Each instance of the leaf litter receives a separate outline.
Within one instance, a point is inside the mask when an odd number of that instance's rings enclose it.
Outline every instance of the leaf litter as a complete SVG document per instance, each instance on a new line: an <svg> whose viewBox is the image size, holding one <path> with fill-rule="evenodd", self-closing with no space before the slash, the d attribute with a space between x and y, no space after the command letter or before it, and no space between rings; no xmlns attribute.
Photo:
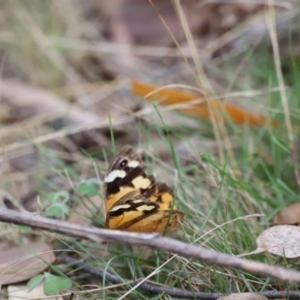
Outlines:
<svg viewBox="0 0 300 300"><path fill-rule="evenodd" d="M269 228L265 230L257 237L256 241L257 245L257 249L251 252L238 255L239 256L243 256L256 254L265 252L279 256L287 258L298 258L300 255L300 227L296 226L288 225L280 225L274 226Z"/></svg>
<svg viewBox="0 0 300 300"><path fill-rule="evenodd" d="M274 218L274 223L278 225L300 225L300 203L294 203L292 204L291 204L285 208L282 209Z"/></svg>
<svg viewBox="0 0 300 300"><path fill-rule="evenodd" d="M27 280L40 273L48 269L50 264L54 263L55 257L52 246L44 242L32 242L28 245L22 245L18 247L12 247L8 250L0 252L0 285L6 285L21 282Z"/></svg>
<svg viewBox="0 0 300 300"><path fill-rule="evenodd" d="M258 293L235 293L220 297L216 300L267 300L267 298L265 296L257 294Z"/></svg>
<svg viewBox="0 0 300 300"><path fill-rule="evenodd" d="M31 299L42 299L44 298L48 300L63 300L63 297L59 296L50 297L46 295L44 291L44 287L43 283L41 283L35 287L31 290L30 291L26 285L9 285L8 288L8 299L10 300Z"/></svg>
<svg viewBox="0 0 300 300"><path fill-rule="evenodd" d="M120 77L143 78L145 83L155 87L152 83L164 84L181 82L194 84L181 59L182 54L174 45L174 41L160 22L157 14L144 3L134 0L125 0L114 4L98 1L77 7L70 5L68 10L58 8L55 24L67 29L59 40L51 37L41 19L29 15L26 7L18 5L20 19L27 20L21 27L27 29L27 33L11 30L11 13L4 10L1 21L8 22L8 31L3 34L21 45L25 36L24 50L28 48L28 40L35 53L20 52L20 57L11 47L5 48L6 41L0 46L5 55L3 62L3 77L0 91L1 97L0 121L2 126L0 132L2 144L0 169L3 180L3 190L19 201L18 206L11 206L44 214L47 194L61 190L72 193L78 181L101 177L106 166L105 157L96 158L98 173L89 155L112 149L109 113L113 124L121 120L122 124L113 128L116 148L124 144L147 144L146 153L163 158L163 162L174 163L170 150L165 141L161 142L161 135L169 137L179 158L191 164L202 161L196 172L203 171L206 162L202 160L202 153L217 153L229 146L207 136L199 138L199 131L207 132L205 126L193 121L188 129L197 134L187 136L184 145L186 149L182 152L182 141L176 139L176 134L164 133L164 126L157 134L158 122L151 117L156 113L155 109L140 98L135 99L121 88ZM198 54L203 60L204 66L212 70L216 60L222 61L222 54L226 55L233 51L237 52L267 32L264 20L265 8L263 4L235 3L203 3L193 1L184 5L183 10L189 17L189 22L197 48L202 49ZM257 237L258 251L297 256L298 248L291 240L278 241L275 237L293 234L298 238L298 233L284 229L280 234L271 228ZM70 202L76 202L68 216L69 220L80 223L88 223L90 213L103 205L102 195L72 195ZM186 46L185 33L173 7L169 1L160 1L157 7L178 40L188 58L193 58L190 48ZM193 118L181 118L170 109L171 115L162 117L166 124L173 124L178 134ZM16 259L27 255L26 245L10 249L15 256L3 262L5 268L16 265L25 267ZM293 2L275 1L278 17L287 20L285 12L293 9ZM197 190L197 196L209 207L208 199L212 196L206 183ZM52 255L43 259L50 264L55 261L51 246L41 242L40 246L32 241L38 250L47 249ZM217 191L219 171L209 172L205 170L205 178L211 177L214 183L213 189ZM88 253L103 258L104 246L98 245ZM217 76L212 76L218 93L223 91L224 86ZM37 267L32 275L39 274L47 268L47 264L36 263ZM12 268L15 280L27 280L25 275ZM54 64L61 73L57 82L52 74ZM145 118L138 118L138 113L150 106ZM261 117L252 119L262 127L266 119ZM145 131L135 129L140 124L150 129L145 137ZM248 19L256 20L256 26L245 26ZM44 7L36 3L32 9L41 10L44 16ZM161 176L174 183L169 171ZM61 10L75 12L65 15L59 19ZM68 165L78 173L72 178ZM9 274L4 273L3 281L10 282ZM196 185L194 177L188 176L188 181ZM199 203L192 203L192 209L199 209ZM294 217L288 213L289 218L283 219L294 222ZM51 154L42 151L44 147L51 149ZM232 148L236 146L234 139L230 136ZM61 6L68 7L68 1L62 1ZM48 11L56 12L55 3ZM46 68L42 66L44 61L51 62ZM235 30L241 23L244 30ZM249 100L251 113L254 102ZM286 21L277 25L283 29ZM79 16L78 11L83 12L83 20ZM194 95L188 94L189 99L194 99ZM57 157L64 163L57 164ZM34 36L38 31L39 39ZM122 43L129 44L122 48ZM110 259L109 252L105 258ZM209 116L206 109L204 115Z"/></svg>

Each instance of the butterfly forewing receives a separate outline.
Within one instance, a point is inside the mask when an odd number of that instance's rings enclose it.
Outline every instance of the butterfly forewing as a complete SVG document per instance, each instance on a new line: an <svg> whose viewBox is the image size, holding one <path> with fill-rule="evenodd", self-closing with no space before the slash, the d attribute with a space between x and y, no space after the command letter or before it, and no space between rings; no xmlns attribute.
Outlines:
<svg viewBox="0 0 300 300"><path fill-rule="evenodd" d="M139 156L137 154L130 146L124 146L120 151L113 159L108 171L107 175L105 179L105 184L104 186L106 202L106 211L108 212L116 203L120 199L127 194L133 191L140 191L142 187L146 189L152 184L151 179L147 177L144 171L145 167Z"/></svg>
<svg viewBox="0 0 300 300"><path fill-rule="evenodd" d="M106 202L106 225L108 228L132 231L149 232L163 232L166 230L172 230L177 228L183 219L183 213L178 210L173 204L174 198L172 190L164 183L157 183L153 175L147 176L145 172L145 166L135 150L129 146L124 146L117 155L113 158L106 176L104 186Z"/></svg>

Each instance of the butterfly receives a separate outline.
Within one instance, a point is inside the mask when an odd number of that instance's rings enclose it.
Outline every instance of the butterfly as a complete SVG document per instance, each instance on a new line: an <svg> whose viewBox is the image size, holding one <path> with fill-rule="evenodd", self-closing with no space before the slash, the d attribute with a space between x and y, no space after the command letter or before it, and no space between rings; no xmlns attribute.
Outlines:
<svg viewBox="0 0 300 300"><path fill-rule="evenodd" d="M161 233L174 230L182 223L184 215L174 204L174 196L172 190L167 184L160 182L156 182L153 175L148 176L145 172L146 168L141 158L131 146L125 144L121 149L114 157L111 162L104 181L104 191L106 202L106 228L139 232L159 232Z"/></svg>

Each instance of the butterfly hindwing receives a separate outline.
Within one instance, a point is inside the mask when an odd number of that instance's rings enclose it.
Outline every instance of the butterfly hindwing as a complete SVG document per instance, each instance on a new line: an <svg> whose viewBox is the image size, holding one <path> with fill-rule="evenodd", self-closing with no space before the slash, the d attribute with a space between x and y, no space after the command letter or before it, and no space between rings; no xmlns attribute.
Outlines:
<svg viewBox="0 0 300 300"><path fill-rule="evenodd" d="M134 149L129 146L124 146L117 155L113 158L106 176L104 186L106 202L106 225L108 228L132 231L151 232L162 232L166 229L171 230L178 227L183 218L183 213L178 210L173 204L174 198L172 190L164 183L157 183L153 175L147 176L145 172L145 165Z"/></svg>
<svg viewBox="0 0 300 300"><path fill-rule="evenodd" d="M106 223L107 227L112 228L116 228L125 230L130 227L135 223L144 218L153 214L156 214L159 210L159 204L148 200L142 196L136 191L133 191L126 195L121 198L112 208L107 214Z"/></svg>

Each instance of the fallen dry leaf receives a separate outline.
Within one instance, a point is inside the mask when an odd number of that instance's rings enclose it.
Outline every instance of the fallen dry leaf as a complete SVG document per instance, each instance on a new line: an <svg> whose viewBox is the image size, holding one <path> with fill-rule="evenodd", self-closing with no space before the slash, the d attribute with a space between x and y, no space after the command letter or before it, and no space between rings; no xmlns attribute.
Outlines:
<svg viewBox="0 0 300 300"><path fill-rule="evenodd" d="M218 99L213 99L206 101L204 95L197 95L190 93L168 88L154 92L158 87L138 81L132 78L132 93L138 96L144 97L152 92L152 94L144 98L149 101L155 101L160 100L162 104L167 105L182 104L184 103L191 108L180 108L180 110L199 117L207 119L211 118L213 112L216 121L223 122L227 114L232 120L232 121L238 124L246 124L254 126L262 126L269 123L276 128L278 124L276 120L270 120L265 116L245 110L232 104L217 100ZM196 99L203 99L202 103L189 104L189 102Z"/></svg>
<svg viewBox="0 0 300 300"><path fill-rule="evenodd" d="M218 300L253 300L267 300L267 298L266 297L259 294L253 293L234 293L232 294L218 298Z"/></svg>
<svg viewBox="0 0 300 300"><path fill-rule="evenodd" d="M42 242L35 242L28 245L23 245L19 247L15 247L5 251L0 252L0 285L6 285L23 281L31 278L47 269L49 265L54 262L55 258L53 251L52 246L46 243Z"/></svg>
<svg viewBox="0 0 300 300"><path fill-rule="evenodd" d="M8 286L8 299L11 300L30 299L34 298L35 299L42 299L45 297L47 297L47 300L60 300L64 299L60 296L58 296L48 297L44 294L43 286L43 282L42 282L30 291L28 289L26 285L12 285Z"/></svg>
<svg viewBox="0 0 300 300"><path fill-rule="evenodd" d="M278 225L299 225L300 223L300 203L294 203L283 209L274 217L274 223Z"/></svg>
<svg viewBox="0 0 300 300"><path fill-rule="evenodd" d="M258 247L254 252L261 250L261 252L269 252L269 253L288 258L295 258L300 257L300 227L289 225L280 225L274 226L269 228L265 230L258 236L256 240Z"/></svg>

